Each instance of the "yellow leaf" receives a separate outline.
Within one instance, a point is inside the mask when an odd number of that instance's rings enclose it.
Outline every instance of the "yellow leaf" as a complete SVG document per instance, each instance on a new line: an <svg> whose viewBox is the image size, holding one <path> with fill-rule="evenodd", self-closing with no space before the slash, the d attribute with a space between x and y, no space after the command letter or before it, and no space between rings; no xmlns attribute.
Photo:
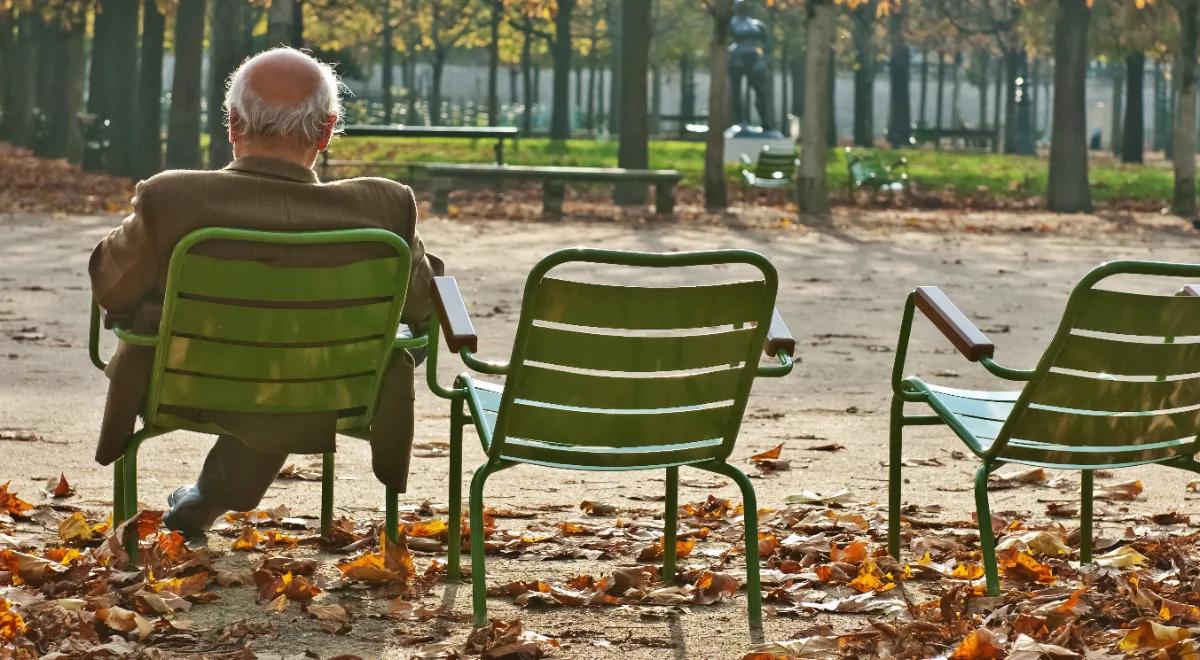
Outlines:
<svg viewBox="0 0 1200 660"><path fill-rule="evenodd" d="M1093 558L1093 562L1098 565L1111 568L1128 568L1136 566L1140 566L1146 563L1148 559L1131 546L1123 546L1116 549Z"/></svg>
<svg viewBox="0 0 1200 660"><path fill-rule="evenodd" d="M24 620L19 614L12 610L10 601L0 597L0 640L14 640L18 635L23 635L26 629Z"/></svg>
<svg viewBox="0 0 1200 660"><path fill-rule="evenodd" d="M984 628L980 628L968 635L950 657L950 660L993 660L1003 657L1004 653L1001 643L995 634Z"/></svg>
<svg viewBox="0 0 1200 660"><path fill-rule="evenodd" d="M1166 626L1150 621L1145 621L1138 627L1128 632L1118 645L1121 650L1127 653L1148 649L1162 649L1178 641L1190 638L1190 632L1186 628L1171 626Z"/></svg>

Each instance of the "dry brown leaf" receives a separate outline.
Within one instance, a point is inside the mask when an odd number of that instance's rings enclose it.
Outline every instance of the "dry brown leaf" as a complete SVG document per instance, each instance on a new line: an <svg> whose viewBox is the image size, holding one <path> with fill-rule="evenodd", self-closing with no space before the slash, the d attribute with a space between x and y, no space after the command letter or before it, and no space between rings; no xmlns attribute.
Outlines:
<svg viewBox="0 0 1200 660"><path fill-rule="evenodd" d="M1144 621L1136 628L1127 632L1118 644L1118 648L1127 653L1131 653L1148 649L1163 649L1179 641L1189 638L1190 634L1188 629L1180 627L1162 625L1152 621Z"/></svg>
<svg viewBox="0 0 1200 660"><path fill-rule="evenodd" d="M1003 646L996 634L985 628L979 628L968 635L952 654L949 660L994 660L1004 656Z"/></svg>
<svg viewBox="0 0 1200 660"><path fill-rule="evenodd" d="M68 497L74 494L74 489L68 482L63 472L58 478L52 478L47 481L45 488L47 495L52 498L59 499Z"/></svg>
<svg viewBox="0 0 1200 660"><path fill-rule="evenodd" d="M15 492L10 492L9 489L11 482L5 482L0 488L0 513L4 513L16 517L26 517L27 513L33 510L33 505L23 500L17 496Z"/></svg>

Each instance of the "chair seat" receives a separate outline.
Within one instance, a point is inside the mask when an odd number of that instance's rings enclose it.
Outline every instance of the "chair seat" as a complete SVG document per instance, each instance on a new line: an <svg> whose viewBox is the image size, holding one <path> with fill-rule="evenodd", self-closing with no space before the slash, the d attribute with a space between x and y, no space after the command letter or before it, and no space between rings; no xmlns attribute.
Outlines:
<svg viewBox="0 0 1200 660"><path fill-rule="evenodd" d="M506 461L567 469L598 471L623 471L635 469L656 469L713 462L713 452L723 444L721 438L682 443L636 447L571 445L509 437L501 458ZM464 377L472 416L478 421L479 436L485 452L489 450L504 389L503 385Z"/></svg>
<svg viewBox="0 0 1200 660"><path fill-rule="evenodd" d="M792 185L792 180L786 176L778 178L770 178L758 177L753 173L743 169L742 173L744 178L748 185L759 188L778 189L787 188Z"/></svg>

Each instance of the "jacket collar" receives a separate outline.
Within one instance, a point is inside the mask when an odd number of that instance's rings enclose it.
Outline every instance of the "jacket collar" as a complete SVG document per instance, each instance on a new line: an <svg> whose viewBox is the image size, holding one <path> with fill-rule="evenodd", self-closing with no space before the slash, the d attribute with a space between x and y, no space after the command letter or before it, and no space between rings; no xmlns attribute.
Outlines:
<svg viewBox="0 0 1200 660"><path fill-rule="evenodd" d="M235 159L224 169L251 174L265 176L306 183L319 183L319 179L315 171L296 163L279 159L253 156L249 156Z"/></svg>

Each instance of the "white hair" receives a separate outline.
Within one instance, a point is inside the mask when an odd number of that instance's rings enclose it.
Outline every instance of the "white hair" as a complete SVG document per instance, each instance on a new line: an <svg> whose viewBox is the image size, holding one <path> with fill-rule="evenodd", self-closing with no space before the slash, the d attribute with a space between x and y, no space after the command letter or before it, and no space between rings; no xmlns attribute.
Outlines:
<svg viewBox="0 0 1200 660"><path fill-rule="evenodd" d="M339 94L345 87L331 66L302 51L288 47L277 47L247 58L228 78L223 106L227 125L235 112L240 133L250 138L279 137L302 138L313 144L317 142L330 115L336 116L335 131L339 133L343 110ZM308 96L299 103L280 104L264 100L248 84L248 71L257 60L281 52L309 61L320 71L318 83Z"/></svg>

